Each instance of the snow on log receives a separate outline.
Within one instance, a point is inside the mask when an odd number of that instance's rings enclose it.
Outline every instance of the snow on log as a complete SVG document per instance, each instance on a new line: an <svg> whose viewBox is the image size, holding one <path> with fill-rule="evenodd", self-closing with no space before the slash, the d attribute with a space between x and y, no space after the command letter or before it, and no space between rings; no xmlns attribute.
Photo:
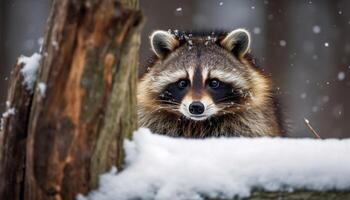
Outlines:
<svg viewBox="0 0 350 200"><path fill-rule="evenodd" d="M243 198L248 197L257 190L266 192L281 191L288 193L299 191L322 191L322 195L327 191L349 191L350 187L350 139L341 140L337 139L318 140L312 139L252 138L211 138L202 140L173 138L153 134L147 129L139 129L134 135L133 141L126 141L124 146L126 153L126 168L118 174L116 168L101 176L99 189L90 193L87 197L79 195L77 200L154 199L166 199L179 200L212 198L231 199L235 197Z"/></svg>
<svg viewBox="0 0 350 200"><path fill-rule="evenodd" d="M21 71L23 75L24 79L24 80L23 84L26 85L27 89L31 91L33 91L34 85L36 81L37 77L37 73L39 66L41 58L41 55L37 53L34 53L33 55L29 57L23 56L20 57L18 61L18 64L22 64L23 63L24 65Z"/></svg>

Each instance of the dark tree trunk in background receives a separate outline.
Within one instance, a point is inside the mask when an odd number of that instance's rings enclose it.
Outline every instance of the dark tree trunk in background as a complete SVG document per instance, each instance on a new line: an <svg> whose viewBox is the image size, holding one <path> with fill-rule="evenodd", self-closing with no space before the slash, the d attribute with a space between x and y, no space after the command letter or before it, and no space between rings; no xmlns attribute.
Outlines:
<svg viewBox="0 0 350 200"><path fill-rule="evenodd" d="M113 166L121 167L123 158L122 145L123 139L130 136L137 126L136 121L136 89L138 54L140 39L139 33L142 20L141 14L138 8L138 0L88 0L84 1L54 0L52 6L46 32L38 78L34 94L29 93L22 84L23 78L20 72L22 66L17 65L12 76L8 97L11 106L15 108L16 112L5 119L3 132L4 136L0 173L0 199L28 199L33 200L48 199L74 199L79 192L84 194L96 187L98 175L108 170ZM38 83L44 84L48 87L43 95L38 88Z"/></svg>
<svg viewBox="0 0 350 200"><path fill-rule="evenodd" d="M340 28L348 25L349 21L350 14L343 9L350 7L350 2L346 0L335 0L328 3L330 13L339 13L337 14L330 15L331 21L333 25L332 29L334 29L334 34L331 41L335 41L330 47L333 60L334 66L330 66L334 72L330 74L330 78L331 83L328 89L330 96L330 100L331 104L325 108L328 114L327 116L328 130L323 131L331 133L333 137L339 137L343 138L347 137L348 132L350 128L350 124L346 118L350 113L350 105L349 107L350 97L349 89L350 83L350 75L348 67L350 62L350 40L349 36L350 32L349 29ZM345 78L343 80L341 76L342 73L345 74Z"/></svg>
<svg viewBox="0 0 350 200"><path fill-rule="evenodd" d="M282 47L281 48L280 41L286 41L288 44L292 39L291 32L289 31L292 18L288 17L291 15L290 4L293 2L285 0L281 0L277 1L269 1L266 7L265 24L266 29L265 38L266 43L264 49L266 49L265 54L266 59L264 63L270 70L272 77L274 81L275 91L278 97L281 102L277 102L278 106L282 107L282 117L284 121L287 136L293 136L293 132L289 123L290 116L287 115L288 111L286 107L289 101L288 100L283 93L287 87L287 82L289 74L289 56L287 52L291 49L289 44L288 48Z"/></svg>
<svg viewBox="0 0 350 200"><path fill-rule="evenodd" d="M267 6L265 20L266 34L266 59L267 57L266 63L271 69L275 69L272 72L277 82L284 83L280 80L284 80L286 75L285 71L288 70L289 60L289 56L285 51L289 50L285 48L281 48L280 43L281 39L282 40L289 42L291 38L290 31L288 30L291 23L289 16L290 1L280 0L282 1L269 1Z"/></svg>
<svg viewBox="0 0 350 200"><path fill-rule="evenodd" d="M6 71L5 62L5 54L4 50L5 38L5 31L1 30L0 31L0 80L4 79L6 77L2 76L4 75ZM0 1L0 26L2 30L5 26L5 1ZM1 97L5 96L6 89L1 89L0 92L0 100L2 99ZM2 111L5 105L0 101L0 112ZM7 88L5 84L3 87L3 88ZM0 140L2 136L0 134Z"/></svg>

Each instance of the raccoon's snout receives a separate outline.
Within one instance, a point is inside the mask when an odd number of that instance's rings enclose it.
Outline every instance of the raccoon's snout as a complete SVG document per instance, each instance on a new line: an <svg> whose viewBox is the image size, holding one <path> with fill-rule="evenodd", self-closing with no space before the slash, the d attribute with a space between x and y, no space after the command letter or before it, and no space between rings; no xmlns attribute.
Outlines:
<svg viewBox="0 0 350 200"><path fill-rule="evenodd" d="M193 100L188 98L186 99L181 104L181 105L179 109L180 113L184 115L186 117L192 120L198 121L202 121L207 119L211 117L216 114L218 110L214 103L213 103L207 99L197 100Z"/></svg>
<svg viewBox="0 0 350 200"><path fill-rule="evenodd" d="M203 104L204 103L202 103L198 101L194 101L196 102L192 102L189 106L189 111L190 113L195 115L199 115L204 113L205 108Z"/></svg>

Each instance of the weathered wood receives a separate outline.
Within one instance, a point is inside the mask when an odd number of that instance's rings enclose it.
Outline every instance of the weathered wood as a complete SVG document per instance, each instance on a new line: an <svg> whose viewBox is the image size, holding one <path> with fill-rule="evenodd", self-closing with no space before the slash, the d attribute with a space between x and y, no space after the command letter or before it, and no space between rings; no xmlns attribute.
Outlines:
<svg viewBox="0 0 350 200"><path fill-rule="evenodd" d="M24 176L26 148L26 142L28 125L31 101L32 101L32 93L26 89L26 87L23 83L23 77L21 71L23 64L18 63L12 72L10 83L10 87L8 91L7 104L8 109L14 109L15 114L10 114L3 118L2 130L0 132L3 138L1 149L0 182L0 199L23 199Z"/></svg>
<svg viewBox="0 0 350 200"><path fill-rule="evenodd" d="M115 165L120 166L121 155L123 138L131 134L136 127L135 116L135 110L136 104L135 97L137 66L137 55L139 43L139 28L141 20L141 13L134 9L126 9L119 2L112 0L91 0L83 1L55 0L50 15L49 27L45 39L43 52L44 56L38 81L47 84L47 91L43 99L39 93L35 93L31 113L27 147L26 180L26 198L31 199L73 199L79 193L86 193L96 185L98 175Z"/></svg>
<svg viewBox="0 0 350 200"><path fill-rule="evenodd" d="M15 68L9 92L9 100L17 113L5 119L4 128L4 143L1 162L0 199L74 199L78 193L86 193L96 186L98 175L108 170L116 164L120 169L122 162L122 143L125 137L129 137L136 128L136 89L138 54L140 39L139 33L142 20L141 12L137 9L138 0L79 0L75 1L65 0L55 0L52 5L43 48L41 65L34 95L27 91L22 85L23 79L19 72L21 65ZM46 85L46 92L39 91L38 83Z"/></svg>

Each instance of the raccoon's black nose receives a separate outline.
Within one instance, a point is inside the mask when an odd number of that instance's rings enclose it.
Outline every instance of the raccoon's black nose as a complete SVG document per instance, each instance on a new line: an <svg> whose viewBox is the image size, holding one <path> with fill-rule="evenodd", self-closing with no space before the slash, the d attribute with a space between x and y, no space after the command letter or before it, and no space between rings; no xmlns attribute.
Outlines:
<svg viewBox="0 0 350 200"><path fill-rule="evenodd" d="M189 112L192 114L198 115L203 113L204 111L204 105L200 102L192 102L189 107Z"/></svg>

